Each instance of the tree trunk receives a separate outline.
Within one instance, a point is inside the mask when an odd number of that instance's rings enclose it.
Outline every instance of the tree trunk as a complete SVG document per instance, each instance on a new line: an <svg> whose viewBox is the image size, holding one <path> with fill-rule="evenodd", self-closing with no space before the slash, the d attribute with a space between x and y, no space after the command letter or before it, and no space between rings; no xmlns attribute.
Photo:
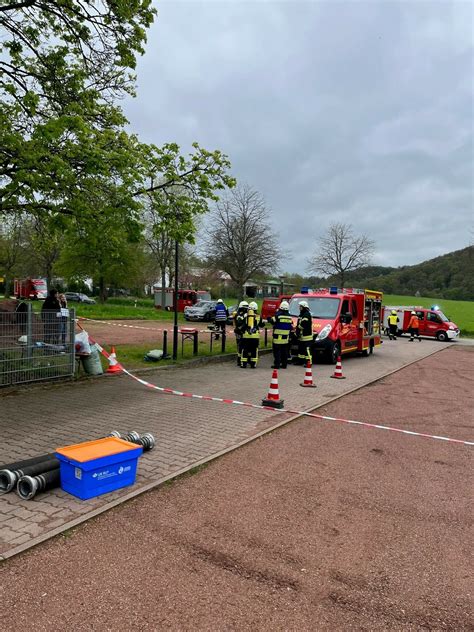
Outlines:
<svg viewBox="0 0 474 632"><path fill-rule="evenodd" d="M105 286L105 281L103 276L99 276L99 300L101 303L105 303L107 299L107 290Z"/></svg>
<svg viewBox="0 0 474 632"><path fill-rule="evenodd" d="M10 298L11 295L10 290L11 283L9 278L5 275L4 280L4 298Z"/></svg>
<svg viewBox="0 0 474 632"><path fill-rule="evenodd" d="M345 279L344 271L340 271L339 278L340 276L340 287L342 288L344 287L344 283Z"/></svg>

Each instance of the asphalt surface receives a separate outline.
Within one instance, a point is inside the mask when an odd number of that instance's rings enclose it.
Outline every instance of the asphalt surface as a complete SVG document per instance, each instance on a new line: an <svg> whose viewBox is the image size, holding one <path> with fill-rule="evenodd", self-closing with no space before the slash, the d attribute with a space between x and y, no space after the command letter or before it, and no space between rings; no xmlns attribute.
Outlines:
<svg viewBox="0 0 474 632"><path fill-rule="evenodd" d="M200 472L143 495L63 535L0 565L1 628L12 632L62 630L473 630L472 593L472 448L429 439L303 418L219 459ZM382 423L442 435L473 439L472 387L474 382L474 351L470 348L449 348L326 406L324 413Z"/></svg>

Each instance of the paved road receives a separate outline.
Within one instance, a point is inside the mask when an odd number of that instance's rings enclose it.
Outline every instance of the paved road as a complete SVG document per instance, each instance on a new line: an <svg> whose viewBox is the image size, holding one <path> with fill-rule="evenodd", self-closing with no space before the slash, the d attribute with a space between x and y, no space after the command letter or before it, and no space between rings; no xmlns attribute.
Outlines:
<svg viewBox="0 0 474 632"><path fill-rule="evenodd" d="M124 432L134 429L140 432L151 431L157 438L157 449L141 457L137 482L134 487L87 501L77 500L60 490L41 495L34 501L22 501L14 493L0 497L0 556L7 556L52 534L136 492L234 445L280 422L292 415L251 409L211 402L179 398L149 390L125 376L113 376L90 382L21 390L0 399L0 462L7 462L51 451L57 447L104 436L114 429ZM354 357L345 359L343 368L346 380L331 380L333 367L324 364L312 367L318 389L303 389L298 384L303 381L304 371L301 367L292 367L280 372L280 390L286 406L298 410L310 409L439 350L446 349L449 345L433 341L409 343L407 339L391 343L386 342L369 358ZM147 373L147 379L162 386L202 394L231 398L259 404L267 393L271 375L271 357L264 357L256 371L239 369L231 363L216 364L190 369L183 368ZM384 423L384 411L379 409L380 423Z"/></svg>

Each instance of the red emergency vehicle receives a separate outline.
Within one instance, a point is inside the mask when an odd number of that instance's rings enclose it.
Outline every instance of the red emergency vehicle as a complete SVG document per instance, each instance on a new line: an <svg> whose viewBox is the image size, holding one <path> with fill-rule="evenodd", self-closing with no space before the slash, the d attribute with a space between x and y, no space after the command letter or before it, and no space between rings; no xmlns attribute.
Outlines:
<svg viewBox="0 0 474 632"><path fill-rule="evenodd" d="M434 305L430 308L419 306L383 306L383 326L386 333L388 329L388 317L393 309L396 311L399 320L398 325L398 336L409 332L408 326L411 316L411 312L415 311L419 321L419 332L421 336L434 337L441 341L453 340L459 337L460 331L456 324L451 321L440 309L438 305Z"/></svg>
<svg viewBox="0 0 474 632"><path fill-rule="evenodd" d="M23 299L44 300L47 296L47 284L45 279L39 279L28 278L24 279L14 279L14 294L17 299Z"/></svg>
<svg viewBox="0 0 474 632"><path fill-rule="evenodd" d="M178 300L177 304L178 312L183 312L185 307L194 305L200 300L211 300L211 294L207 291L200 291L184 289L180 289L178 292ZM165 298L164 305L162 305L162 292L161 288L154 288L154 306L158 309L165 309L169 311L174 311L174 297L175 293L173 288L166 288L164 298Z"/></svg>
<svg viewBox="0 0 474 632"><path fill-rule="evenodd" d="M307 301L313 320L313 358L316 353L323 354L328 361L335 364L339 355L354 352L360 352L366 356L373 353L374 347L381 344L381 321L383 293L381 292L364 289L330 287L318 289L310 293L293 294L289 302L290 306L290 315L294 317L295 326L299 312L299 302L303 300Z"/></svg>
<svg viewBox="0 0 474 632"><path fill-rule="evenodd" d="M268 297L263 299L262 303L261 314L261 319L266 320L275 314L278 309L280 304L283 300L290 301L292 295L283 295L283 294L278 297Z"/></svg>

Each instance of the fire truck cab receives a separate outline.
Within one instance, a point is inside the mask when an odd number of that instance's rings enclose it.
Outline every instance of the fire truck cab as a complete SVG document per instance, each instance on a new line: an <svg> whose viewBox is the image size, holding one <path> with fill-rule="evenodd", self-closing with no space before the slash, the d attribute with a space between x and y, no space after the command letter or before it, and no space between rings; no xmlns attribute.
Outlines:
<svg viewBox="0 0 474 632"><path fill-rule="evenodd" d="M382 292L360 289L330 287L317 290L310 293L294 294L290 301L290 315L294 317L295 326L299 312L299 302L303 300L307 301L313 320L313 358L316 353L323 354L328 361L335 364L339 355L354 352L360 352L366 356L373 353L374 347L381 344L381 336Z"/></svg>

